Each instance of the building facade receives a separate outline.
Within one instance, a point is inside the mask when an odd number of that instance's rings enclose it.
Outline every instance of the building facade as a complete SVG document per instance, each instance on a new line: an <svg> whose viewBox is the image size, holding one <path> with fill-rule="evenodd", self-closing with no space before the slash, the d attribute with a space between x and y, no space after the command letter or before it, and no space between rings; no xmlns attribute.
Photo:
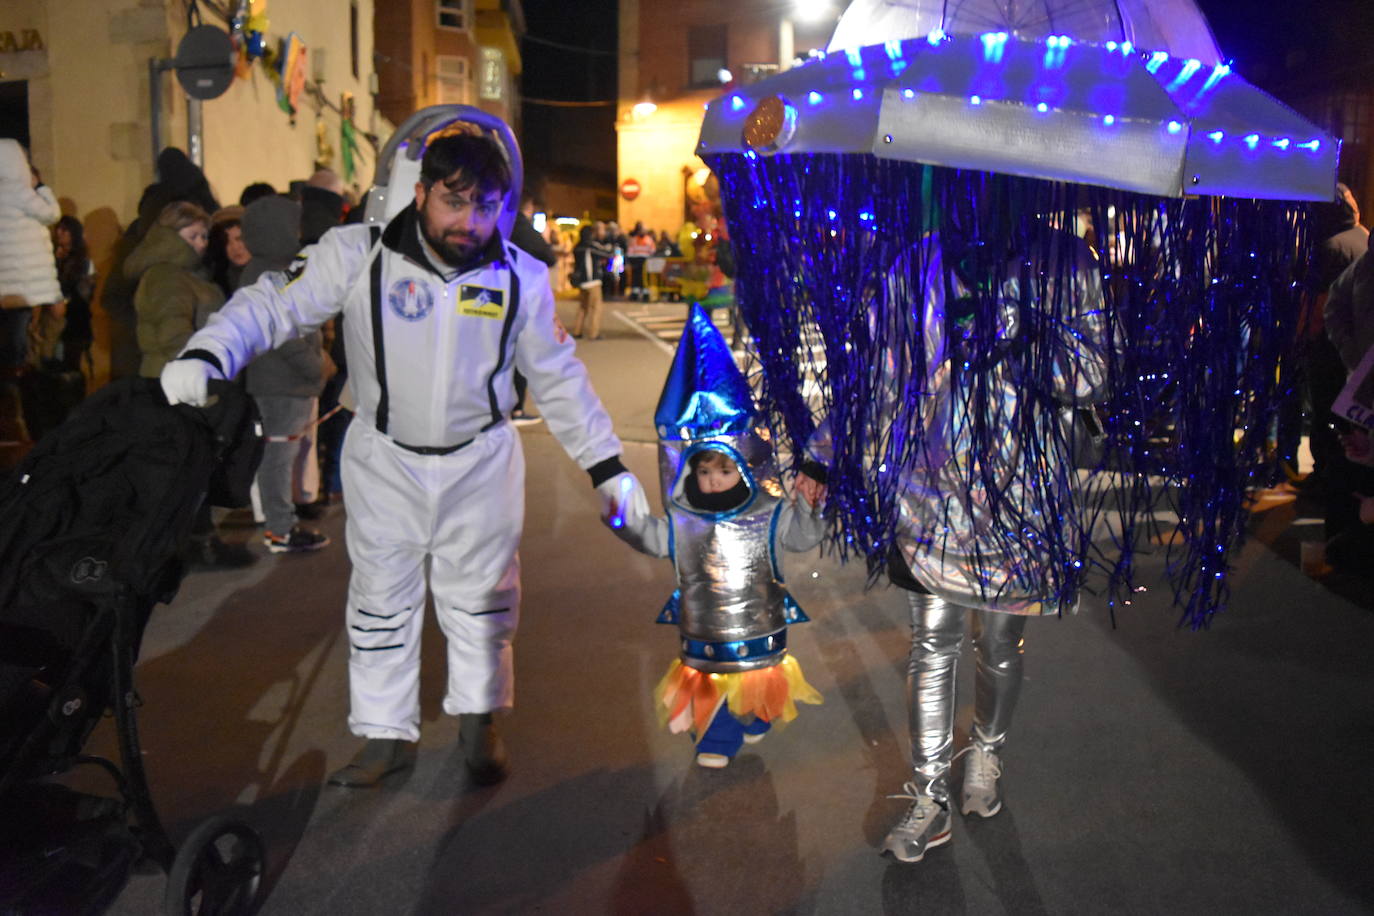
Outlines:
<svg viewBox="0 0 1374 916"><path fill-rule="evenodd" d="M408 115L431 104L469 104L505 119L519 134L520 110L519 78L522 67L519 39L525 28L520 0L391 0L378 4L375 23L379 109L393 124L400 124Z"/></svg>
<svg viewBox="0 0 1374 916"><path fill-rule="evenodd" d="M791 0L688 0L672 4L641 0L620 0L619 86L617 115L618 217L623 226L643 222L646 227L675 233L689 219L699 223L704 212L720 213L713 177L695 152L705 104L732 85L744 85L790 67L795 60L826 45L843 2L794 4ZM814 14L803 20L801 11Z"/></svg>
<svg viewBox="0 0 1374 916"><path fill-rule="evenodd" d="M149 64L172 59L188 25L184 0L9 0L0 9L0 133L26 141L36 166L70 212L95 225L93 244L98 255L105 222L127 223L133 218L142 189L154 180L154 150L164 145L188 149L188 100L170 69L156 69ZM212 188L221 202L234 203L245 184L262 180L284 190L292 180L305 179L321 164L343 173L341 109L346 95L351 101L358 145L351 184L356 191L370 187L375 151L364 135L387 132L372 107L372 0L273 0L264 42L271 49L293 32L306 49L306 83L292 115L279 106L276 84L260 59L217 98L201 103L200 156ZM204 23L227 28L204 4Z"/></svg>

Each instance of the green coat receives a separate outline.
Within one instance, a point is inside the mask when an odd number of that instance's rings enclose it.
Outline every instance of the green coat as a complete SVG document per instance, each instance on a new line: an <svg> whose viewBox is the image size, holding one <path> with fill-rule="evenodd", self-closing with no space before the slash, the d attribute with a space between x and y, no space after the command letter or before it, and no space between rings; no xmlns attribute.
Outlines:
<svg viewBox="0 0 1374 916"><path fill-rule="evenodd" d="M158 377L165 363L176 357L190 337L224 301L223 293L208 277L208 273L193 248L172 229L155 225L125 261L126 276L137 281L134 303L137 314L137 338L142 355L140 374L145 377Z"/></svg>

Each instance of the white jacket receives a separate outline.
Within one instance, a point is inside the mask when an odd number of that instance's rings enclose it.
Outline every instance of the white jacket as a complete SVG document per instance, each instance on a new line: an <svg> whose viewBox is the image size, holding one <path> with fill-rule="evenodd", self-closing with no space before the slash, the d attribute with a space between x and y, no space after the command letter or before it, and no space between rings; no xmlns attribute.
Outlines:
<svg viewBox="0 0 1374 916"><path fill-rule="evenodd" d="M20 296L31 306L55 303L64 300L57 278L52 241L47 228L61 217L60 208L52 191L45 186L31 187L31 174L27 157L18 142L11 139L0 139L0 296Z"/></svg>
<svg viewBox="0 0 1374 916"><path fill-rule="evenodd" d="M333 228L315 245L306 248L285 273L268 273L253 285L240 290L188 341L184 354L197 350L213 355L227 376L234 376L256 355L277 347L342 312L351 386L357 403L357 421L370 424L402 445L434 450L455 447L503 421L515 404L513 370L520 369L551 431L582 469L619 457L621 446L567 334L558 322L545 266L496 235L478 266L445 280L430 263L421 244L413 205L394 218L374 245L375 227L356 225Z"/></svg>

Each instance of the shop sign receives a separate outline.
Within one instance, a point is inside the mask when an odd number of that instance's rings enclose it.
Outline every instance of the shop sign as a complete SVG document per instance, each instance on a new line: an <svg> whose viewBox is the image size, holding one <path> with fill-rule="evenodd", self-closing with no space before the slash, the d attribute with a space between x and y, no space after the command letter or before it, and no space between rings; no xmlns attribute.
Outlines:
<svg viewBox="0 0 1374 916"><path fill-rule="evenodd" d="M0 53L16 53L30 51L44 51L45 47L39 31L34 29L26 29L18 32L8 31L0 31Z"/></svg>
<svg viewBox="0 0 1374 916"><path fill-rule="evenodd" d="M620 192L623 198L628 201L633 201L638 197L642 189L640 183L636 180L632 178L627 178L622 183L620 187Z"/></svg>

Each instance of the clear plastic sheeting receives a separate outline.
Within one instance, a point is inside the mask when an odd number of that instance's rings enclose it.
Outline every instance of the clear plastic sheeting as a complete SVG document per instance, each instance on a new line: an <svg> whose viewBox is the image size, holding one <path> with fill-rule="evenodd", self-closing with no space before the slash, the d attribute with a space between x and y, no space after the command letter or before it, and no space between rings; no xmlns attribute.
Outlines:
<svg viewBox="0 0 1374 916"><path fill-rule="evenodd" d="M1037 40L1059 35L1090 43L1127 42L1141 50L1160 50L1210 66L1223 60L1206 20L1191 0L961 0L855 0L842 16L827 49L832 51L938 34L969 35L1004 32L1022 40Z"/></svg>

